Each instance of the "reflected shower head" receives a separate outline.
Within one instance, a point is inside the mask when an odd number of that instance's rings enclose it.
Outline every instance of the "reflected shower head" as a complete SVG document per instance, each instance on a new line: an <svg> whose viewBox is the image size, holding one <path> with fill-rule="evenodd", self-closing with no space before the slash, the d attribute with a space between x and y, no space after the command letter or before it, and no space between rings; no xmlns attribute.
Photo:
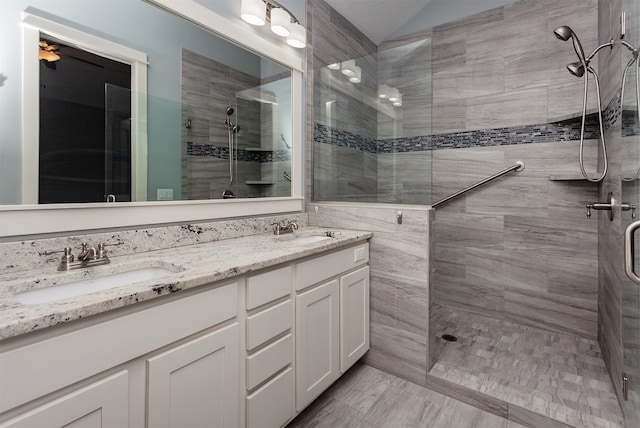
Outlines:
<svg viewBox="0 0 640 428"><path fill-rule="evenodd" d="M584 75L585 69L582 63L580 62L573 62L575 63L571 63L566 66L569 72L573 75L577 77L581 77Z"/></svg>
<svg viewBox="0 0 640 428"><path fill-rule="evenodd" d="M554 30L554 35L559 39L563 41L568 41L571 37L574 49L581 63L586 63L586 59L583 48L577 36L571 28L567 26L560 26Z"/></svg>
<svg viewBox="0 0 640 428"><path fill-rule="evenodd" d="M226 114L229 116L233 115L234 111L235 110L231 107L228 107L226 110Z"/></svg>

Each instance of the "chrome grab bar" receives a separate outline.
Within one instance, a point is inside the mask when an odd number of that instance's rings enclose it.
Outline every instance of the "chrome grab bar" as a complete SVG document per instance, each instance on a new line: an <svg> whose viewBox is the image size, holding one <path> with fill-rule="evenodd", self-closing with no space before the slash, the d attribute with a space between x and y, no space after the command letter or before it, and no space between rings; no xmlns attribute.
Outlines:
<svg viewBox="0 0 640 428"><path fill-rule="evenodd" d="M523 161L518 161L513 165L489 177L466 188L448 196L430 205L434 208L447 202L452 199L457 197L491 181L501 176L513 171L521 171L524 169L525 165Z"/></svg>
<svg viewBox="0 0 640 428"><path fill-rule="evenodd" d="M628 226L625 231L624 247L625 259L625 272L628 277L634 282L640 286L640 277L636 273L634 269L634 260L635 250L634 235L635 231L640 228L640 221L636 221Z"/></svg>

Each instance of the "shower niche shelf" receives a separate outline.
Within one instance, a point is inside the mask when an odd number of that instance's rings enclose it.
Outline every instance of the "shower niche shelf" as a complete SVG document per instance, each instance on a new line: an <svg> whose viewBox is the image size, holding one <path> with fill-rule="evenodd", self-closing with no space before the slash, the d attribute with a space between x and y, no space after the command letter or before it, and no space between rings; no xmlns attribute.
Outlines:
<svg viewBox="0 0 640 428"><path fill-rule="evenodd" d="M274 185L275 183L276 182L272 181L254 180L249 180L245 181L246 186L247 185Z"/></svg>
<svg viewBox="0 0 640 428"><path fill-rule="evenodd" d="M579 173L572 173L560 174L550 175L549 177L549 181L587 181L582 174L578 172Z"/></svg>

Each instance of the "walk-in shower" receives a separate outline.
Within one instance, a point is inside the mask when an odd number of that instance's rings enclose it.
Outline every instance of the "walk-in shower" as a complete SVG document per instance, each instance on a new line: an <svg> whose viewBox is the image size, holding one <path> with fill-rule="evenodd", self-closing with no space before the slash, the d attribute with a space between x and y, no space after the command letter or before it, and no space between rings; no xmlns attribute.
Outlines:
<svg viewBox="0 0 640 428"><path fill-rule="evenodd" d="M607 174L608 170L608 158L603 125L600 87L599 78L595 70L590 66L590 62L598 51L606 47L612 47L614 43L612 40L597 47L592 53L585 57L583 47L574 31L568 25L558 27L554 31L554 35L560 40L565 41L572 40L573 46L579 61L570 63L566 67L571 74L577 77L582 77L584 82L583 101L579 156L579 163L581 171L585 179L592 182L601 182ZM588 76L591 73L594 77L596 92L597 108L600 136L603 158L603 169L601 174L597 177L590 177L585 170L584 161L584 144L588 97Z"/></svg>
<svg viewBox="0 0 640 428"><path fill-rule="evenodd" d="M627 287L631 298L620 304L620 232L631 213L623 210L614 220L585 218L583 205L613 191L625 203L636 204L637 196L620 194L620 154L637 146L637 136L622 141L615 132L620 130L619 98L620 82L630 49L598 37L610 29L617 41L617 17L599 17L598 0L545 1L544 12L536 0L521 0L508 6L372 47L363 42L348 52L371 52L367 56L348 58L344 51L333 50L347 33L351 45L363 41L345 21L328 19L334 12L311 1L314 23L322 22L313 32L313 197L308 209L310 224L329 227L349 226L373 231L371 248L371 348L365 363L422 385L426 385L523 420L527 426L620 426L621 336L628 336L631 349L640 339L627 326L639 324L633 301L640 299L638 289ZM521 159L527 169L505 175L445 203L436 202L481 181ZM363 70L360 83L349 82L339 68L354 63ZM382 96L389 87L399 89L403 105L395 106ZM550 16L569 20L551 37ZM627 85L634 81L637 62L627 66ZM600 158L594 175L591 157L595 151ZM632 360L626 375L638 375ZM622 310L630 313L621 332ZM457 342L445 341L443 334L459 337ZM567 64L569 73L557 72ZM637 179L622 186L637 186ZM631 102L630 87L624 98ZM573 43L561 45L556 38Z"/></svg>

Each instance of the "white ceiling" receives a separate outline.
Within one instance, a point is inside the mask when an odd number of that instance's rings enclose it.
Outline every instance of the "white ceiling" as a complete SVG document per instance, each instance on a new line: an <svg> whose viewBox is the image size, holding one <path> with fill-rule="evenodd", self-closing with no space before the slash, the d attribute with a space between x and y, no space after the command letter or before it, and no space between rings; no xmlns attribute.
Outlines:
<svg viewBox="0 0 640 428"><path fill-rule="evenodd" d="M426 7L432 0L327 0L327 3L345 17L377 45L399 29L420 11Z"/></svg>
<svg viewBox="0 0 640 428"><path fill-rule="evenodd" d="M326 0L328 4L352 23L372 41L377 45L383 41L419 30L454 20L510 3L516 0Z"/></svg>

